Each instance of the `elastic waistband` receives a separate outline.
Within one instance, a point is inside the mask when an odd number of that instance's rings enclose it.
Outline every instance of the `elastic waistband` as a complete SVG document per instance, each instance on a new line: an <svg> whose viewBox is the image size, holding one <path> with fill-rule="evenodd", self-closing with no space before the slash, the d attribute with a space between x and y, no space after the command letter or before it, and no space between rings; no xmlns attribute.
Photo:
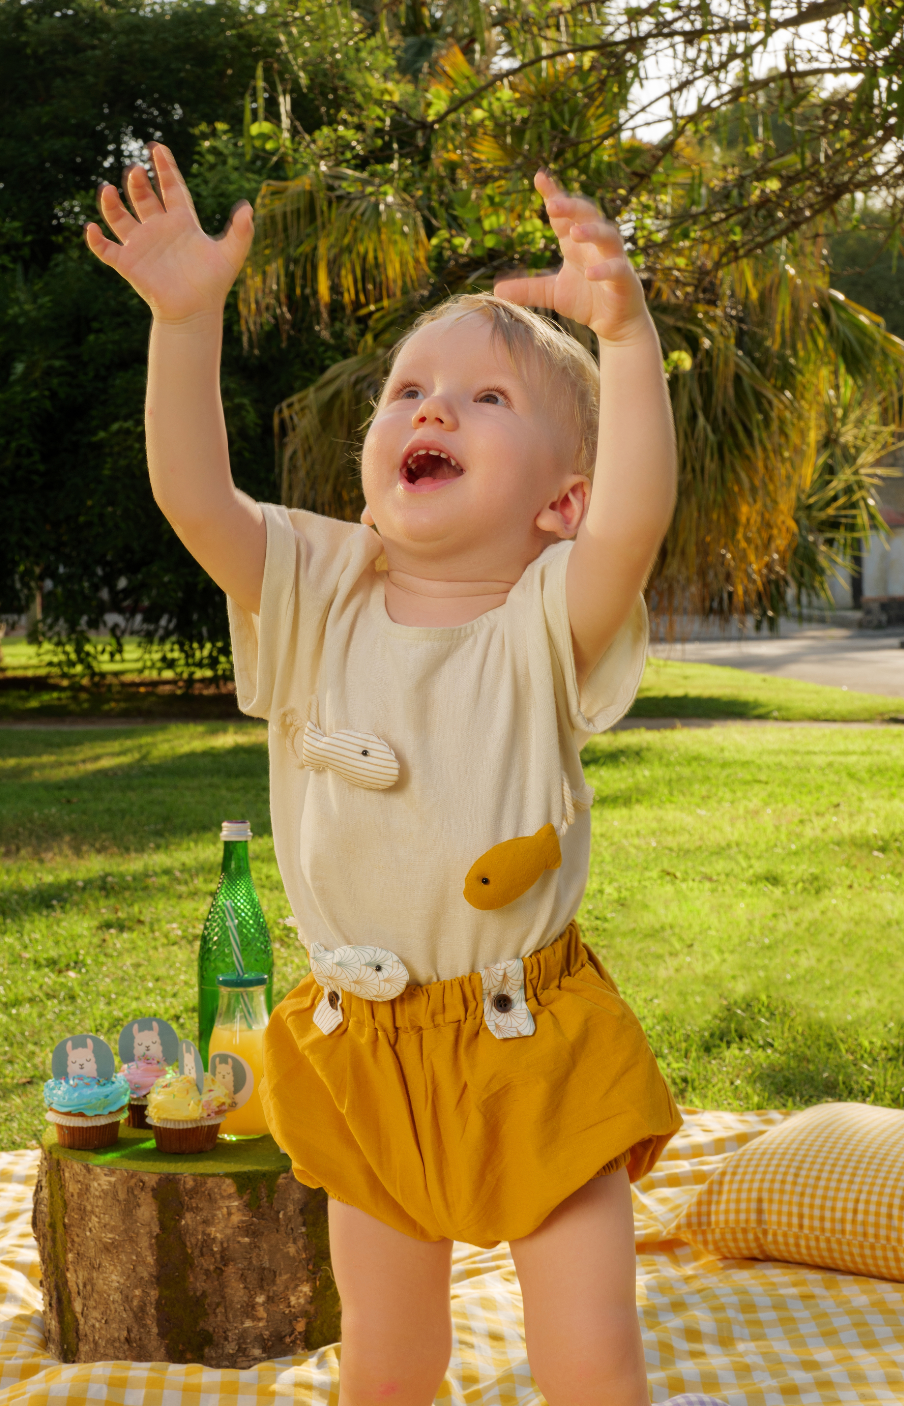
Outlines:
<svg viewBox="0 0 904 1406"><path fill-rule="evenodd" d="M349 1023L363 1025L384 1033L421 1030L435 1026L483 1018L483 985L480 973L476 973L421 986L410 986L391 1000L371 1001L347 992L342 992L342 1005ZM542 991L556 986L563 977L573 975L591 960L582 940L577 922L573 921L553 943L523 960L526 998L528 1002Z"/></svg>

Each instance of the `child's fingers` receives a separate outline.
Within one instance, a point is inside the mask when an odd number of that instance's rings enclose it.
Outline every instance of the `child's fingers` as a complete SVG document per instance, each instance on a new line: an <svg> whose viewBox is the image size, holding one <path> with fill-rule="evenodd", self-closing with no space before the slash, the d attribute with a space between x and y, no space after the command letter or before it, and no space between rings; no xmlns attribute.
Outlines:
<svg viewBox="0 0 904 1406"><path fill-rule="evenodd" d="M546 200L546 208L551 220L567 219L572 223L578 223L599 221L600 217L599 207L590 198L580 195L568 195L563 191Z"/></svg>
<svg viewBox="0 0 904 1406"><path fill-rule="evenodd" d="M625 256L620 256L599 262L584 269L584 278L591 282L610 281L629 277L633 272L631 264Z"/></svg>
<svg viewBox="0 0 904 1406"><path fill-rule="evenodd" d="M142 222L152 217L163 213L163 208L152 186L146 169L136 162L125 169L123 181L124 192L135 215Z"/></svg>
<svg viewBox="0 0 904 1406"><path fill-rule="evenodd" d="M231 212L223 231L217 238L227 246L231 257L235 258L237 262L244 262L254 234L253 219L253 208L248 200L244 199L236 203Z"/></svg>
<svg viewBox="0 0 904 1406"><path fill-rule="evenodd" d="M599 220L600 213L597 205L587 197L579 194L573 195L566 192L548 172L541 170L536 173L534 180L535 187L543 197L550 220L558 237L562 238L567 234L571 224Z"/></svg>
<svg viewBox="0 0 904 1406"><path fill-rule="evenodd" d="M187 207L194 215L194 204L186 183L169 149L159 143L152 142L147 145L154 172L155 180L165 209L169 210L179 206Z"/></svg>
<svg viewBox="0 0 904 1406"><path fill-rule="evenodd" d="M103 263L115 268L117 264L123 246L105 237L99 225L92 222L84 226L84 235L87 246Z"/></svg>
<svg viewBox="0 0 904 1406"><path fill-rule="evenodd" d="M598 219L593 221L574 223L569 231L571 239L576 243L591 243L600 248L612 251L613 255L623 250L623 243L617 227L608 221Z"/></svg>
<svg viewBox="0 0 904 1406"><path fill-rule="evenodd" d="M494 286L494 295L516 304L547 309L554 309L557 272L528 276L515 276L498 280Z"/></svg>
<svg viewBox="0 0 904 1406"><path fill-rule="evenodd" d="M549 171L544 168L540 168L535 174L534 181L534 186L543 197L545 200L563 189Z"/></svg>
<svg viewBox="0 0 904 1406"><path fill-rule="evenodd" d="M124 243L130 232L138 226L138 220L125 208L117 190L108 183L104 183L98 191L98 206L101 216L120 241Z"/></svg>

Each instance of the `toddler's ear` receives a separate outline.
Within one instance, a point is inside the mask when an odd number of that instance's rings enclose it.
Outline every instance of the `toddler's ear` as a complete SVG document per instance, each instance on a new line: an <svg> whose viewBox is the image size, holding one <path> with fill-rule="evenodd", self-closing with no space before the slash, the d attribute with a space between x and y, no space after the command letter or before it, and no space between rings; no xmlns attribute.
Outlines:
<svg viewBox="0 0 904 1406"><path fill-rule="evenodd" d="M536 527L543 532L549 532L562 539L569 539L575 536L586 513L589 504L591 485L589 479L583 476L573 478L567 488L562 491L557 499L547 504L540 512L535 520Z"/></svg>
<svg viewBox="0 0 904 1406"><path fill-rule="evenodd" d="M360 520L363 525L375 526L375 522L370 509L369 506L365 506L361 514Z"/></svg>

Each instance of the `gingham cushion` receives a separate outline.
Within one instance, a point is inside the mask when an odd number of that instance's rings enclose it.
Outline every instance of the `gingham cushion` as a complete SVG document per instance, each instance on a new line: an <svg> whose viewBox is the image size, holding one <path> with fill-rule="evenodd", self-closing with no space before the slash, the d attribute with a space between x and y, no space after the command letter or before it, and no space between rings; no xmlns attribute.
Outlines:
<svg viewBox="0 0 904 1406"><path fill-rule="evenodd" d="M819 1105L794 1116L737 1151L709 1181L671 1227L673 1234L723 1257L788 1261L895 1281L904 1281L904 1112L855 1103Z"/></svg>

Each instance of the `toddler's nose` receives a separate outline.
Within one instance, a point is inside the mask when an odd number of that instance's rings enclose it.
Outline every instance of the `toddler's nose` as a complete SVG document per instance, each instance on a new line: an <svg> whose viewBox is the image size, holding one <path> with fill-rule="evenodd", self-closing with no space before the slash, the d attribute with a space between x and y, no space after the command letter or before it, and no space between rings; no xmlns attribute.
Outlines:
<svg viewBox="0 0 904 1406"><path fill-rule="evenodd" d="M412 417L412 427L416 428L431 424L439 425L446 429L455 428L456 420L451 404L442 397L433 395L427 398L419 403Z"/></svg>

